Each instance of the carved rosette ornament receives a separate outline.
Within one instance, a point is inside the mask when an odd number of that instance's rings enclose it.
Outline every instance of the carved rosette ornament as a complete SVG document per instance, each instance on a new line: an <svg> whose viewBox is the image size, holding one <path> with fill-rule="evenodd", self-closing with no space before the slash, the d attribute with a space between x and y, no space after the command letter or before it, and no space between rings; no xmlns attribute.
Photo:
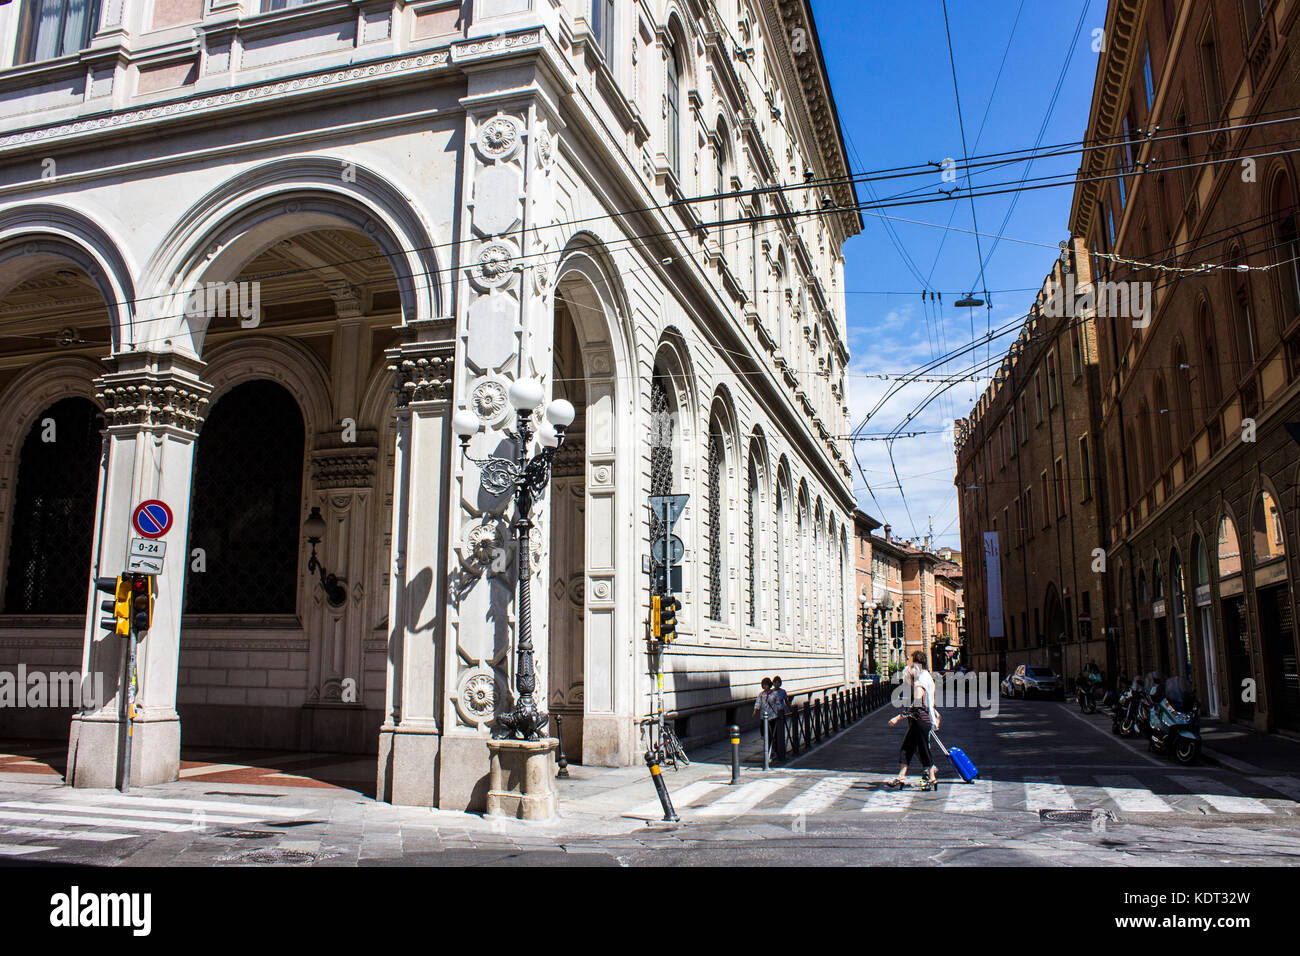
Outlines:
<svg viewBox="0 0 1300 956"><path fill-rule="evenodd" d="M494 716L497 696L496 681L490 671L482 668L477 668L465 672L460 679L454 701L457 711L464 723L474 726L480 726L490 721Z"/></svg>
<svg viewBox="0 0 1300 956"><path fill-rule="evenodd" d="M479 150L485 157L495 160L506 159L514 153L519 143L519 128L515 121L504 115L499 115L484 123L479 129L477 138Z"/></svg>
<svg viewBox="0 0 1300 956"><path fill-rule="evenodd" d="M481 378L470 387L470 408L486 426L497 426L504 422L509 416L512 410L508 400L508 389L503 379L495 376Z"/></svg>
<svg viewBox="0 0 1300 956"><path fill-rule="evenodd" d="M470 271L471 281L484 292L502 287L510 281L515 271L514 261L515 257L513 249L508 244L494 240L481 248Z"/></svg>
<svg viewBox="0 0 1300 956"><path fill-rule="evenodd" d="M489 514L468 524L465 528L459 550L462 563L473 573L504 574L511 568L511 550L508 539L509 527L505 519L497 515Z"/></svg>

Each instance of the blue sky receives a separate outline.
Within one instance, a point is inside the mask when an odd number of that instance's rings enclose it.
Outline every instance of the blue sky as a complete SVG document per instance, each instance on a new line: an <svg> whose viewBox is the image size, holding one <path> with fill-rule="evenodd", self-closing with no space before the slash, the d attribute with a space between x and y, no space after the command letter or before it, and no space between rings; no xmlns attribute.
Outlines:
<svg viewBox="0 0 1300 956"><path fill-rule="evenodd" d="M1004 226L1014 193L974 200L985 266L982 281L969 199L903 206L865 214L866 231L845 245L851 423L856 426L890 383L870 375L907 371L968 342L977 335L1024 315L1056 255L1056 243L1066 238L1071 187L1023 191ZM1107 0L947 0L967 156L1032 147L1046 118L1043 145L1077 142L1084 134L1097 62L1091 32L1103 26ZM963 157L941 1L811 0L854 173ZM988 379L953 386L909 423L904 430L932 432L892 443L903 495L896 485L885 442L858 442L857 452L875 501L854 469L855 495L866 512L893 525L896 537L923 536L932 515L936 546L960 544L951 420L965 416ZM865 426L863 434L889 433L935 386L918 382L900 389ZM917 198L936 196L944 183L937 168L931 176L871 182L875 199L917 189ZM1075 172L1080 157L1074 154L1035 161L1028 176ZM891 237L879 215L888 215L897 241L921 276L942 295L942 305L922 303L922 286ZM975 172L974 186L1019 180L1024 163ZM992 309L955 309L952 303L981 284L989 290ZM994 341L991 356L1003 354L1014 336ZM1060 93L1049 114L1048 106L1068 58ZM873 201L867 185L858 183L859 201ZM1009 237L993 247L993 235Z"/></svg>

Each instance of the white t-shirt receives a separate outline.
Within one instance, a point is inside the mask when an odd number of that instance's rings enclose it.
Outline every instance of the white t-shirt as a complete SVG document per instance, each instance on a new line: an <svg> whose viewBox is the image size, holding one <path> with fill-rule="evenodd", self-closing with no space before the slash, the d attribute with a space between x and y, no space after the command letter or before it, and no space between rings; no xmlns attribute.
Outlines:
<svg viewBox="0 0 1300 956"><path fill-rule="evenodd" d="M929 671L914 664L910 664L905 675L905 680L911 688L911 706L925 707L929 711L931 723L935 723L934 697L936 688L933 677Z"/></svg>

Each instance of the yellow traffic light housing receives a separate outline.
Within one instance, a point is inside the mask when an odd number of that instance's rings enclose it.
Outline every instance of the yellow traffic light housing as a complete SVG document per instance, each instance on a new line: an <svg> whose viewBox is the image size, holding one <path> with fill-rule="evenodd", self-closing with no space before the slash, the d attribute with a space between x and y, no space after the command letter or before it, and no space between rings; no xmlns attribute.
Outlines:
<svg viewBox="0 0 1300 956"><path fill-rule="evenodd" d="M101 602L102 610L113 615L111 619L107 618L101 619L100 626L116 636L129 636L131 628L131 608L132 590L131 577L126 575L114 577L100 577L96 579L96 589L114 596L110 599L106 599Z"/></svg>
<svg viewBox="0 0 1300 956"><path fill-rule="evenodd" d="M652 595L651 602L650 629L652 637L657 640L660 638L661 630L661 603L662 599L660 595Z"/></svg>
<svg viewBox="0 0 1300 956"><path fill-rule="evenodd" d="M131 627L137 634L147 632L151 627L154 598L151 575L137 573L130 576L131 606Z"/></svg>
<svg viewBox="0 0 1300 956"><path fill-rule="evenodd" d="M675 596L669 595L657 600L659 604L658 611L658 631L656 636L665 643L672 642L676 636L676 613L682 606Z"/></svg>

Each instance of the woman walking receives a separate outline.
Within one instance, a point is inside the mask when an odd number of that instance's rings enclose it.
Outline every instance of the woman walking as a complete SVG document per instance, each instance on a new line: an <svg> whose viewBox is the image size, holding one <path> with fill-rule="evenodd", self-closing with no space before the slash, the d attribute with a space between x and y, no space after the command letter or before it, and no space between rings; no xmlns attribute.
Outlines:
<svg viewBox="0 0 1300 956"><path fill-rule="evenodd" d="M925 654L918 650L913 653L912 662L903 672L906 710L890 719L889 725L893 726L906 717L908 728L900 750L901 766L898 775L887 783L891 787L905 787L908 768L914 754L919 753L923 772L922 789L934 790L937 783L937 770L930 755L929 738L932 729L938 729L940 719L934 707L935 682L925 665Z"/></svg>

